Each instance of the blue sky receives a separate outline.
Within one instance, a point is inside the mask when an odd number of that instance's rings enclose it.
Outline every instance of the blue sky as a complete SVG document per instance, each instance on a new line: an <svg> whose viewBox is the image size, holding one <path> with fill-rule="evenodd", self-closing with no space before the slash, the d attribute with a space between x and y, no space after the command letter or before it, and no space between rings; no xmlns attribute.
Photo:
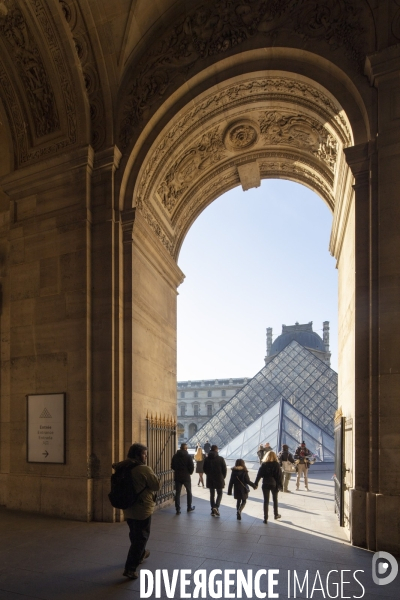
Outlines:
<svg viewBox="0 0 400 600"><path fill-rule="evenodd" d="M282 324L307 323L312 320L314 330L322 336L322 321L330 321L330 347L332 355L332 368L337 369L337 278L336 261L328 251L332 217L329 208L316 194L304 186L283 180L264 180L259 188L245 192L239 187L223 195L206 208L190 229L183 244L178 262L186 277L178 292L178 380L252 376L263 367L266 350L266 327L273 327L274 340L281 332Z"/></svg>

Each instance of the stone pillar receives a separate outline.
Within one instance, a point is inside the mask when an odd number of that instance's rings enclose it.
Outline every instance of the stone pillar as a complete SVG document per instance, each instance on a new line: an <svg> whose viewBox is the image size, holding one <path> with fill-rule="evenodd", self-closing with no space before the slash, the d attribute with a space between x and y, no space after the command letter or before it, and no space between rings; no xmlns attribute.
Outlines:
<svg viewBox="0 0 400 600"><path fill-rule="evenodd" d="M123 342L123 355L124 359L123 382L124 396L123 400L124 410L124 456L126 456L130 446L134 440L132 428L133 424L133 409L132 404L133 382L132 378L133 370L132 326L133 304L133 290L132 285L133 263L133 231L136 210L134 208L125 210L121 214L123 237L123 279L124 283L123 292L123 303L124 307L123 316L123 325L124 329Z"/></svg>
<svg viewBox="0 0 400 600"><path fill-rule="evenodd" d="M150 413L176 417L176 388L177 384L176 365L177 288L183 280L184 275L143 217L141 213L136 210L133 227L132 246L132 400L132 441L146 443L146 414Z"/></svg>
<svg viewBox="0 0 400 600"><path fill-rule="evenodd" d="M92 459L96 467L91 474L93 479L93 519L97 521L114 521L117 517L117 513L111 506L107 496L110 486L111 464L124 459L123 355L122 350L123 332L122 228L119 218L119 212L114 203L114 176L120 160L120 152L116 147L112 147L99 153L95 157L92 187L92 242L91 263L92 285L92 373L91 385L93 399L92 422Z"/></svg>
<svg viewBox="0 0 400 600"><path fill-rule="evenodd" d="M345 149L346 158L354 176L355 208L355 386L354 425L355 441L353 465L353 488L350 492L351 504L351 535L352 543L358 546L367 547L367 524L369 520L367 512L367 495L369 488L369 472L371 439L370 434L369 411L369 366L370 324L369 313L370 291L369 264L370 228L369 205L370 201L368 144L361 145Z"/></svg>
<svg viewBox="0 0 400 600"><path fill-rule="evenodd" d="M379 177L378 184L376 197L371 215L376 225L371 242L373 251L372 262L374 273L372 304L375 323L373 331L375 352L371 359L371 386L377 405L370 413L372 429L372 444L378 449L374 454L375 467L371 464L371 492L376 503L376 547L371 549L384 549L394 554L400 553L400 465L393 459L400 446L400 404L398 399L400 384L400 332L399 309L400 285L400 236L399 232L400 214L399 192L400 179L400 49L398 44L367 57L366 71L378 94L377 105L377 153L372 174L377 173Z"/></svg>

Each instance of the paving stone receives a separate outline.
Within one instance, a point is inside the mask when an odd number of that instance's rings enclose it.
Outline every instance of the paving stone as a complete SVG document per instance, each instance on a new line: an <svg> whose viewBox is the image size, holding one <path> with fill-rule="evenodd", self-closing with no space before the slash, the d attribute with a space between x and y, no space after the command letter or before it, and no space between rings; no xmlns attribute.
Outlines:
<svg viewBox="0 0 400 600"><path fill-rule="evenodd" d="M313 507L298 494L288 495L288 499L280 503L281 520L262 523L262 492L258 489L247 503L241 521L237 521L234 500L224 494L220 518L211 517L208 497L202 489L194 490L196 511L188 515L184 509L178 518L172 506L156 512L153 517L152 530L148 546L152 554L141 569L167 569L171 576L174 569L205 569L208 573L214 569L252 570L255 574L258 569L280 569L279 584L276 589L282 599L287 598L287 571L296 572L301 582L307 570L312 580L318 570L323 579L330 570L363 570L362 581L366 588L365 600L393 600L400 597L400 578L388 586L375 586L371 578L372 552L350 546L344 529L340 528L335 514L325 506L324 493L331 494L334 484L320 475L312 483L320 498L313 500ZM68 521L0 509L0 600L135 600L140 597L140 580L131 581L121 576L129 545L128 528L125 523L88 523ZM360 595L360 587L353 579L345 588L349 596ZM313 594L314 600L322 598L321 591ZM297 598L305 597L303 593L298 591ZM194 585L192 581L187 591L193 590ZM266 584L262 577L261 589Z"/></svg>

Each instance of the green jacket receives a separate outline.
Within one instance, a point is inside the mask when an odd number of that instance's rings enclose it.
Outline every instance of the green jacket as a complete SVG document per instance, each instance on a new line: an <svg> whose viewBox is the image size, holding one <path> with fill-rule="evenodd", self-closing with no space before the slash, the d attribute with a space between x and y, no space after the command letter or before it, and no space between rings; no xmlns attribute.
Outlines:
<svg viewBox="0 0 400 600"><path fill-rule="evenodd" d="M154 498L155 494L160 488L160 482L150 467L142 464L135 460L131 460L131 462L138 465L131 470L132 482L136 493L138 493L145 488L134 505L124 510L125 519L130 519L143 520L151 516L154 510L155 504Z"/></svg>

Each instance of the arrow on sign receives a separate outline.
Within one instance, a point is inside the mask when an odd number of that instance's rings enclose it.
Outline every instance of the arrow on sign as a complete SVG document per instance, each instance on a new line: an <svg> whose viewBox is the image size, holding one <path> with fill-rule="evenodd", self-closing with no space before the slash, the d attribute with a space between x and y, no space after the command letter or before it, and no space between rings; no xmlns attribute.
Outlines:
<svg viewBox="0 0 400 600"><path fill-rule="evenodd" d="M42 453L45 457L46 459L49 454L47 450L43 453Z"/></svg>

